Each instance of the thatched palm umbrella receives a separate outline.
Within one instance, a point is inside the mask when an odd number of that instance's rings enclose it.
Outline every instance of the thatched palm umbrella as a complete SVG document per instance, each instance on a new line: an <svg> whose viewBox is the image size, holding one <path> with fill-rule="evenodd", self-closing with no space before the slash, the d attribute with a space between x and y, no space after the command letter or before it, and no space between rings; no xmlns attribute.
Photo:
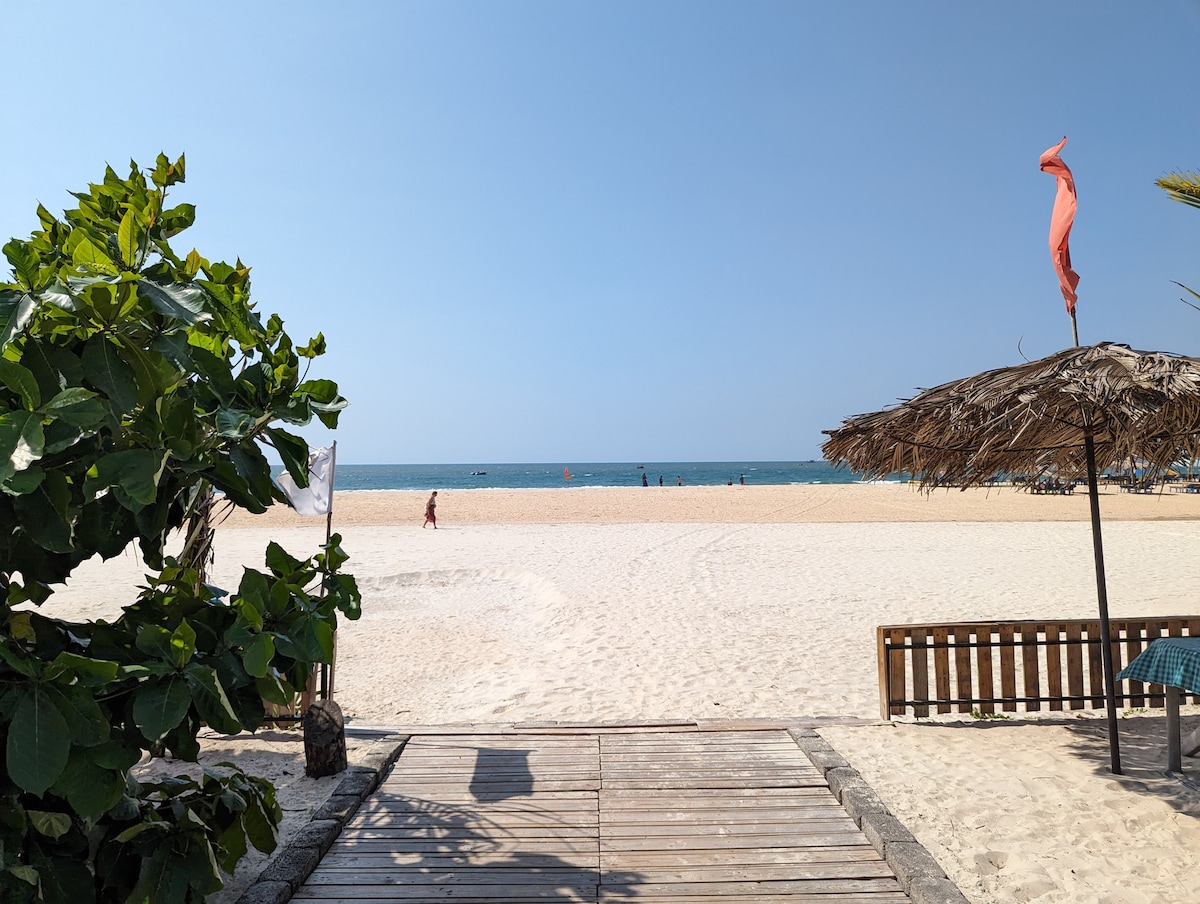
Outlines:
<svg viewBox="0 0 1200 904"><path fill-rule="evenodd" d="M917 476L923 488L982 485L998 475L1042 475L1051 471L1069 479L1086 474L1089 486L1112 768L1121 773L1097 482L1097 463L1104 467L1134 458L1145 460L1148 473L1162 473L1178 460L1195 458L1200 447L1200 359L1159 352L1140 352L1123 345L1105 343L1071 348L1042 359L965 378L930 389L890 409L852 417L829 435L821 450L827 459L874 478L900 472Z"/></svg>

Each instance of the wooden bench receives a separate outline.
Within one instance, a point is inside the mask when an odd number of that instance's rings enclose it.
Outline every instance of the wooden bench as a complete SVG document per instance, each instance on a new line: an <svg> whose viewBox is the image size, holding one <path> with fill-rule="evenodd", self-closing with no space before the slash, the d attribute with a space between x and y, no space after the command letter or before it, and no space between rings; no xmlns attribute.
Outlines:
<svg viewBox="0 0 1200 904"><path fill-rule="evenodd" d="M1105 705L1099 620L1085 620L973 622L884 626L877 628L877 640L881 717L904 715L910 706L917 717L928 716L933 708L939 713L979 711L984 714L1017 711L1019 703L1027 711L1101 708ZM1114 674L1135 657L1154 639L1163 636L1200 636L1200 615L1163 618L1110 619ZM1122 680L1116 686L1118 704L1136 708L1165 706L1166 692L1162 686ZM1200 702L1200 695L1191 695L1192 702Z"/></svg>

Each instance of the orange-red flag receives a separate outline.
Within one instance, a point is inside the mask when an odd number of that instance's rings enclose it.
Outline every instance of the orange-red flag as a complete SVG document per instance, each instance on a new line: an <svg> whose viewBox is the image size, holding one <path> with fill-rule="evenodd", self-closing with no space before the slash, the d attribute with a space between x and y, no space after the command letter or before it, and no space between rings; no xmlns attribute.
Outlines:
<svg viewBox="0 0 1200 904"><path fill-rule="evenodd" d="M1069 248L1069 238L1077 207L1076 192L1072 172L1058 155L1067 142L1065 135L1061 142L1044 152L1040 158L1040 170L1056 176L1057 190L1052 213L1049 237L1049 246L1054 266L1060 281L1060 287L1069 315L1074 316L1077 297L1076 289L1080 278L1071 267Z"/></svg>

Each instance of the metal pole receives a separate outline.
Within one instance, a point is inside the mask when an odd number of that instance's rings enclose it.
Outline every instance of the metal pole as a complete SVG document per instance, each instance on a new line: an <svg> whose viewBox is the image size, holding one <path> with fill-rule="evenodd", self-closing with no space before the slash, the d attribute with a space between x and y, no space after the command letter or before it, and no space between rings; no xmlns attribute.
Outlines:
<svg viewBox="0 0 1200 904"><path fill-rule="evenodd" d="M328 547L332 534L332 526L334 491L334 486L336 478L336 441L333 441L330 448L330 469L329 508L327 516L325 546ZM331 699L333 692L333 685L332 664L322 664L320 674L320 693L321 699ZM327 569L322 578L322 599L326 595L328 574ZM336 658L336 621L333 639L334 646L333 653L334 662Z"/></svg>
<svg viewBox="0 0 1200 904"><path fill-rule="evenodd" d="M1089 495L1094 552L1095 569L1100 620L1102 665L1105 689L1111 766L1113 774L1122 774L1120 757L1116 705L1115 683L1112 653L1099 503L1097 472L1094 440L1090 428L1085 435L1085 450L1088 473Z"/></svg>

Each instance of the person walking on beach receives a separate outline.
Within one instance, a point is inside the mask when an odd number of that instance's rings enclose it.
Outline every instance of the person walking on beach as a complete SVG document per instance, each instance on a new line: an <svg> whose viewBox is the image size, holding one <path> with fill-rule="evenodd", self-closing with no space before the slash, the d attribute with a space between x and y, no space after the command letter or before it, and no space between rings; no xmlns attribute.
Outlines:
<svg viewBox="0 0 1200 904"><path fill-rule="evenodd" d="M432 522L434 529L437 529L436 520L436 504L437 491L433 491L425 507L425 520L423 524L423 528Z"/></svg>
<svg viewBox="0 0 1200 904"><path fill-rule="evenodd" d="M661 488L662 487L664 482L663 480L663 476L661 474L658 479L658 484Z"/></svg>
<svg viewBox="0 0 1200 904"><path fill-rule="evenodd" d="M647 478L644 471L641 477L641 483L643 487L647 487L648 483Z"/></svg>

